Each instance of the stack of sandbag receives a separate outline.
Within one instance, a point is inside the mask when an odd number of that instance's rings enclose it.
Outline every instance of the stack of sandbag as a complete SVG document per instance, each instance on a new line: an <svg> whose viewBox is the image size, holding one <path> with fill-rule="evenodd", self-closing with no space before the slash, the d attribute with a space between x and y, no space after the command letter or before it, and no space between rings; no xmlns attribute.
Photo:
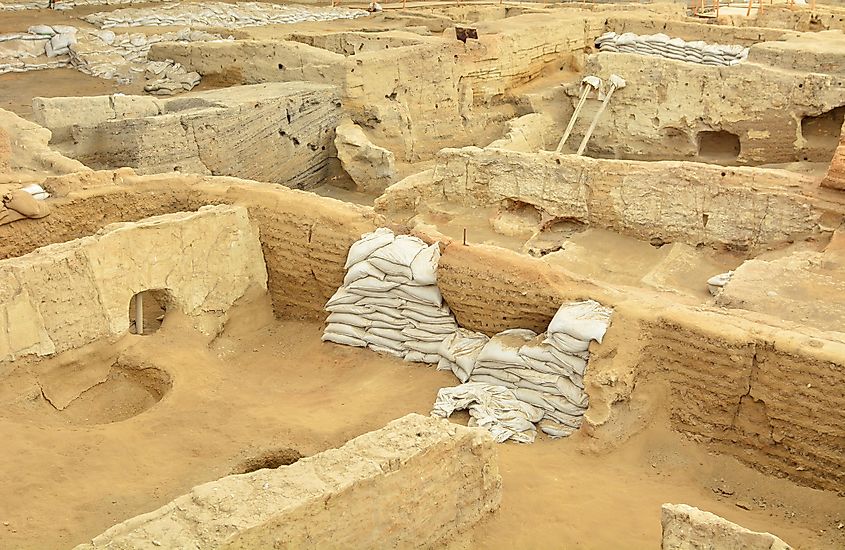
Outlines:
<svg viewBox="0 0 845 550"><path fill-rule="evenodd" d="M469 370L468 384L463 384L437 398L442 402L464 398L463 387L471 383L508 388L516 399L543 412L537 420L542 431L552 437L568 436L580 427L588 402L583 379L589 357L588 348L591 340L601 341L608 326L612 310L591 300L566 304L560 307L545 333L539 334L527 329L510 329L493 336L476 355L475 363ZM453 410L464 408L461 403L456 403ZM442 411L448 408L441 402L438 406Z"/></svg>
<svg viewBox="0 0 845 550"><path fill-rule="evenodd" d="M503 442L509 439L523 443L532 443L536 436L536 424L543 416L542 410L517 398L514 392L502 386L480 383L465 383L455 387L439 389L431 415L446 418L456 410L468 410L471 417L469 425L486 428L497 442Z"/></svg>
<svg viewBox="0 0 845 550"><path fill-rule="evenodd" d="M189 91L199 84L201 77L197 72L192 71L188 71L180 64L168 59L168 60L157 62L149 62L146 67L145 76L148 82L144 87L145 92L155 95L172 95L179 92L185 91Z"/></svg>
<svg viewBox="0 0 845 550"><path fill-rule="evenodd" d="M687 42L679 38L672 38L662 33L651 35L637 35L633 33L624 33L620 35L614 32L608 32L597 39L595 45L602 52L616 52L658 56L680 61L717 66L730 66L738 64L747 59L749 49L739 45L730 45L708 44L702 41L693 41Z"/></svg>
<svg viewBox="0 0 845 550"><path fill-rule="evenodd" d="M11 72L24 72L44 69L65 67L70 64L69 53L69 46L76 42L76 27L57 25L52 26L42 25L36 25L28 29L27 33L0 34L0 74Z"/></svg>
<svg viewBox="0 0 845 550"><path fill-rule="evenodd" d="M447 336L441 343L438 351L440 356L437 368L441 370L451 370L462 383L467 382L475 367L477 358L489 340L487 336L481 333L458 328L455 332Z"/></svg>
<svg viewBox="0 0 845 550"><path fill-rule="evenodd" d="M378 352L390 354L412 362L439 363L441 342L457 331L458 327L436 284L436 270L440 255L439 244L427 245L418 238L406 235L395 235L390 229L381 228L366 234L350 248L345 266L347 271L343 284L327 303L326 308L329 314L323 340L348 345L368 348Z"/></svg>

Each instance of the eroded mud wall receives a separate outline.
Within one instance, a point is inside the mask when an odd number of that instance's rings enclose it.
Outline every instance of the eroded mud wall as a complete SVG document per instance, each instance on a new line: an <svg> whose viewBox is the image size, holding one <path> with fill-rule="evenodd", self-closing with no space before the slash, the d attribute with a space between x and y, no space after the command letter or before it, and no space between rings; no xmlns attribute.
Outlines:
<svg viewBox="0 0 845 550"><path fill-rule="evenodd" d="M461 326L490 333L517 327L539 329L547 324L559 302L590 297L616 308L608 337L613 350L600 349L603 354L622 367L608 378L604 363L592 363L586 378L593 408L626 402L637 384L649 382L668 385L668 407L673 427L764 471L815 487L840 491L845 484L845 473L841 468L845 455L841 442L845 434L845 345L816 330L802 333L779 327L774 319L754 315L754 320L717 310L695 309L664 303L654 295L624 293L609 287L600 287L539 260L493 247L451 245L446 248L439 264L438 285ZM633 373L626 386L624 372Z"/></svg>
<svg viewBox="0 0 845 550"><path fill-rule="evenodd" d="M255 224L251 223L244 208L225 206L210 206L191 213L170 214L141 221L110 225L95 235L38 249L30 254L0 261L0 312L0 362L27 355L48 355L80 347L101 338L122 335L130 328L129 303L135 294L148 290L165 290L172 300L171 306L188 315L196 317L198 330L214 332L216 324L229 307L251 288L266 289L266 274Z"/></svg>
<svg viewBox="0 0 845 550"><path fill-rule="evenodd" d="M609 229L647 241L671 242L678 241L695 246L701 244L751 251L815 233L826 206L796 189L817 187L813 179L785 171L727 167L685 162L649 162L606 160L544 152L526 153L469 147L461 149L445 149L439 155L428 192L465 205L493 205L507 199L531 205L547 215Z"/></svg>
<svg viewBox="0 0 845 550"><path fill-rule="evenodd" d="M193 176L134 176L123 171L120 177L109 171L96 173L99 185L51 200L52 215L39 220L24 220L0 227L0 257L8 258L28 253L38 247L88 235L113 222L138 220L148 216L195 209L208 204L235 204L245 206L251 219L260 227L260 239L269 279L269 290L278 317L318 319L324 317L324 304L341 284L345 271L343 267L349 246L363 234L384 223L369 207L354 205L277 185L257 183L233 178ZM44 184L49 188L60 188L64 181L79 185L79 176L55 178Z"/></svg>
<svg viewBox="0 0 845 550"><path fill-rule="evenodd" d="M501 483L493 439L482 429L461 427L443 420L412 414L389 423L386 427L360 436L339 447L276 469L264 469L251 473L226 477L200 486L159 509L114 526L88 544L77 546L77 550L93 549L107 545L127 549L147 548L151 539L166 548L245 549L283 547L369 548L380 547L403 548L415 547L432 548L458 540L465 531L500 505ZM219 515L221 508L230 511Z"/></svg>

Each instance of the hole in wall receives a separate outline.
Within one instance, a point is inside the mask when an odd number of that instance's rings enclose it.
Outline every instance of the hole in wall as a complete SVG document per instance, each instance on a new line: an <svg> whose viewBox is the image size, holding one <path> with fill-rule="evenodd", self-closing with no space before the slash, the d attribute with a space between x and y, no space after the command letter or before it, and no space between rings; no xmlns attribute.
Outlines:
<svg viewBox="0 0 845 550"><path fill-rule="evenodd" d="M723 163L736 161L741 151L741 146L739 136L730 132L720 130L718 131L705 131L699 132L697 136L698 148L698 155L700 159L707 160L712 162Z"/></svg>
<svg viewBox="0 0 845 550"><path fill-rule="evenodd" d="M843 121L845 121L845 106L841 106L816 116L803 117L801 121L801 134L806 141L804 153L804 160L815 162L830 162L839 143Z"/></svg>
<svg viewBox="0 0 845 550"><path fill-rule="evenodd" d="M234 467L230 474L244 474L253 472L262 469L274 469L292 464L304 457L298 450L287 447L281 447L264 451L257 455L244 460Z"/></svg>
<svg viewBox="0 0 845 550"><path fill-rule="evenodd" d="M154 290L146 290L134 295L130 300L129 305L129 315L130 333L139 334L136 324L138 311L137 304L140 296L140 301L142 316L142 327L141 335L147 335L152 334L159 330L165 317L168 306L172 301L172 297L167 289L156 289Z"/></svg>

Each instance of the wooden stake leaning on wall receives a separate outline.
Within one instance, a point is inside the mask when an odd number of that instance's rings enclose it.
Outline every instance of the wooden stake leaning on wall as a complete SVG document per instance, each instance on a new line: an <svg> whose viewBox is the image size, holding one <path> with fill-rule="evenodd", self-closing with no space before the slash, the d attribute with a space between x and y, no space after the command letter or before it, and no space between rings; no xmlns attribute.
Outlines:
<svg viewBox="0 0 845 550"><path fill-rule="evenodd" d="M584 136L576 154L580 156L582 155L599 119L606 108L614 92L618 89L624 88L626 85L626 81L621 77L612 73L609 79L610 83L609 89L603 101L595 115L590 126Z"/></svg>
<svg viewBox="0 0 845 550"><path fill-rule="evenodd" d="M555 151L559 153L561 152L573 129L576 121L585 102L591 90L598 90L602 83L600 78L591 75L583 78L581 82L582 88L582 94L570 120L564 134L559 143Z"/></svg>

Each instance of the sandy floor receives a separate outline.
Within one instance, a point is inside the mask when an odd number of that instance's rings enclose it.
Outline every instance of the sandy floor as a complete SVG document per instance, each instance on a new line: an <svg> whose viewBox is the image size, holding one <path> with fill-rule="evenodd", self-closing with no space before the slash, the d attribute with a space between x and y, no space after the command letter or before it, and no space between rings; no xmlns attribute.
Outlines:
<svg viewBox="0 0 845 550"><path fill-rule="evenodd" d="M0 538L3 548L67 548L98 534L116 522L160 506L195 485L227 474L240 462L267 449L289 447L308 455L333 447L409 412L428 413L438 388L456 383L452 375L426 366L404 363L366 351L319 342L320 324L273 320L266 306L238 310L223 335L210 344L181 327L180 319L168 317L160 331L150 336L128 336L113 346L98 345L15 371L1 389L0 436L3 440L0 511ZM835 548L845 544L838 522L844 520L842 498L767 477L726 458L709 454L656 422L648 433L635 437L613 453L600 456L582 452L587 441L542 439L530 446L506 444L499 447L505 497L500 511L474 529L472 548L606 548L611 547L656 548L660 541L659 505L663 502L685 502L710 510L754 529L767 529L804 547ZM158 367L171 377L172 387L162 400L137 416L113 423L93 424L127 414L113 399L87 403L87 409L71 414L56 412L32 386L31 370L54 397L62 389L48 371L59 364L69 373L66 387L75 384L84 370L112 362L119 352L125 361ZM8 406L15 392L32 397ZM718 496L714 489L734 493L730 496Z"/></svg>

